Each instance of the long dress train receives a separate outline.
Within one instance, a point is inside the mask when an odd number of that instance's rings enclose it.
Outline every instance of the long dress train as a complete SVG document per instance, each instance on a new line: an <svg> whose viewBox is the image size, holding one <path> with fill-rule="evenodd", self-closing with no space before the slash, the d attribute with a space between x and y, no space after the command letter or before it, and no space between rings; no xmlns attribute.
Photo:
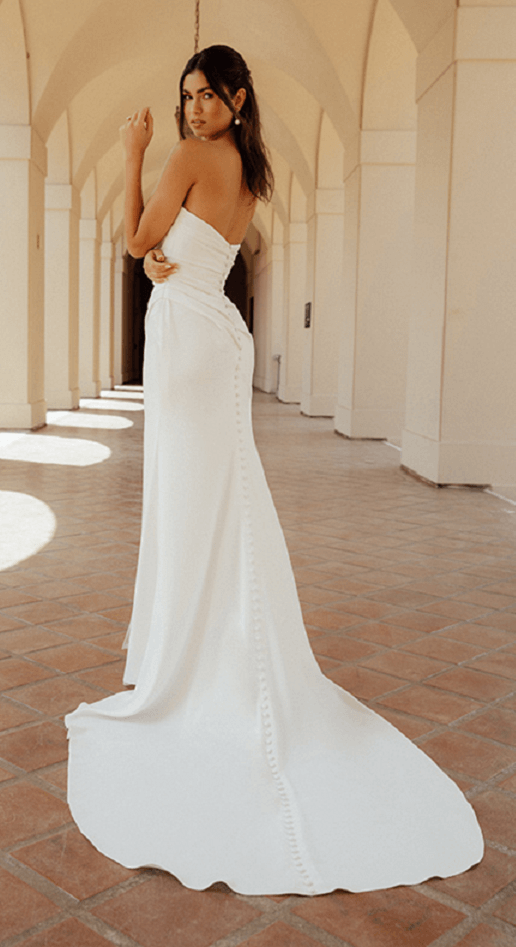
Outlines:
<svg viewBox="0 0 516 947"><path fill-rule="evenodd" d="M357 891L417 883L427 878L460 873L481 859L484 845L474 812L458 788L424 753L387 722L321 674L305 632L286 546L254 443L251 422L252 340L236 308L224 297L223 286L238 249L204 221L182 208L163 244L164 254L180 266L167 282L154 288L146 317L144 498L141 542L125 677L135 688L80 707L66 718L70 740L69 803L78 826L100 851L128 867L156 866L169 871L190 887L200 889L222 880L240 894L321 893L340 888Z"/></svg>

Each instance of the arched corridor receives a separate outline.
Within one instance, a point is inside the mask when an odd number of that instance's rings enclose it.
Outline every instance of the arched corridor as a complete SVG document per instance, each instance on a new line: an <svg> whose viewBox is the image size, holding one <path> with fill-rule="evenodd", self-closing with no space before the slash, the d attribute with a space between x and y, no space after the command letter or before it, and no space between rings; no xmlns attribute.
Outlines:
<svg viewBox="0 0 516 947"><path fill-rule="evenodd" d="M287 541L311 645L323 672L405 733L456 780L477 811L486 840L485 861L461 876L357 896L341 891L315 898L238 896L220 884L198 893L157 869L129 871L99 854L76 829L66 805L64 713L122 688L121 646L130 616L140 529L143 409L141 373L146 285L139 262L129 257L123 231L123 173L118 128L133 109L151 104L156 131L145 161L144 198L151 196L177 134L174 116L180 72L193 49L194 0L0 0L0 325L0 947L326 947L514 947L516 926L516 372L516 265L516 122L516 0L201 0L200 46L227 42L241 51L252 70L277 185L271 205L258 205L226 287L255 339L254 422L258 446Z"/></svg>
<svg viewBox="0 0 516 947"><path fill-rule="evenodd" d="M516 324L512 313L516 275L511 249L515 241L513 156L515 149L516 8L514 0L443 0L429 5L422 0L326 0L315 7L306 0L257 3L202 0L201 45L224 41L240 49L248 60L258 89L265 133L271 152L277 186L271 206L258 208L242 249L247 269L247 319L252 308L256 355L255 385L312 416L333 417L335 429L351 438L387 438L402 446L401 464L434 484L464 483L516 489L515 385ZM1 0L0 7L0 189L6 221L0 244L3 337L9 353L0 378L0 425L8 429L33 429L45 423L46 409L67 409L134 374L126 347L127 278L122 227L122 175L117 129L127 113L143 103L151 103L157 128L145 165L145 193L151 194L176 133L173 117L179 73L192 48L194 3L177 9L165 0L142 1L88 0L63 6L60 0Z"/></svg>

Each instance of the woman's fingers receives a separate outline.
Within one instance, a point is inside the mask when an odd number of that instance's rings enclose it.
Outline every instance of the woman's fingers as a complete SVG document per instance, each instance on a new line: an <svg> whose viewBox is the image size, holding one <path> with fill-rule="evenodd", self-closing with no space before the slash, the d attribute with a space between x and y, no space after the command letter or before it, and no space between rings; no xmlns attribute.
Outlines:
<svg viewBox="0 0 516 947"><path fill-rule="evenodd" d="M178 264L168 262L160 249L155 248L147 252L144 261L144 270L149 279L156 283L161 283L166 281L178 268Z"/></svg>
<svg viewBox="0 0 516 947"><path fill-rule="evenodd" d="M126 143L126 147L131 153L134 149L138 152L145 151L151 141L153 133L153 120L149 106L135 112L126 118L125 125L121 127L120 132L122 139Z"/></svg>
<svg viewBox="0 0 516 947"><path fill-rule="evenodd" d="M164 281L177 270L177 264L159 263L152 263L148 268L147 275L154 281Z"/></svg>
<svg viewBox="0 0 516 947"><path fill-rule="evenodd" d="M147 130L150 136L152 136L153 128L153 118L151 112L150 107L148 107L142 110L143 114L143 120L144 126Z"/></svg>
<svg viewBox="0 0 516 947"><path fill-rule="evenodd" d="M134 113L130 120L135 126L142 127L152 134L153 119L152 118L150 107L146 107Z"/></svg>

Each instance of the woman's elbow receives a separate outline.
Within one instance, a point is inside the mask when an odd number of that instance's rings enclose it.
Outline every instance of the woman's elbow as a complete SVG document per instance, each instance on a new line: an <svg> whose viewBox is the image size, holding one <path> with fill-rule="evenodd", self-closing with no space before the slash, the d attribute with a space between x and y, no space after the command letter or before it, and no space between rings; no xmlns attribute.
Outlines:
<svg viewBox="0 0 516 947"><path fill-rule="evenodd" d="M135 259L143 258L146 253L148 248L144 247L142 243L134 238L127 239L127 248L130 255Z"/></svg>

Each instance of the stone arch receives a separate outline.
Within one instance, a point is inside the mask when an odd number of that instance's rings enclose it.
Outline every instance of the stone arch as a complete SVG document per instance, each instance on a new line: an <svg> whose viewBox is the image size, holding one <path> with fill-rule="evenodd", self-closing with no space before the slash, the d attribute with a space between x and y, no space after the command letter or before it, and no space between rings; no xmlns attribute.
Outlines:
<svg viewBox="0 0 516 947"><path fill-rule="evenodd" d="M335 128L327 114L323 112L321 118L318 141L317 154L316 187L321 188L342 188L343 180L344 148Z"/></svg>
<svg viewBox="0 0 516 947"><path fill-rule="evenodd" d="M149 72L149 55L135 56L135 50L155 50L152 62L172 61L165 45L169 35L189 32L184 13L174 7L174 18L180 17L180 22L171 23L171 34L167 33L167 19L160 15L159 22L149 17L141 17L141 3L136 0L126 0L122 8L117 0L105 0L96 6L67 39L51 72L44 75L40 68L38 74L35 122L43 139L47 138L59 115L80 92L87 85L97 77L131 61L133 76L147 76ZM291 76L315 98L329 114L343 141L356 124L356 117L336 70L322 43L291 0L267 0L258 9L252 0L240 0L239 17L235 18L233 0L222 0L217 11L217 21L211 28L218 33L223 29L226 42L232 43L250 57L256 56ZM176 74L180 71L185 57L176 57ZM268 29L262 29L265 20Z"/></svg>
<svg viewBox="0 0 516 947"><path fill-rule="evenodd" d="M71 183L72 168L71 165L71 147L69 121L68 111L64 111L61 115L50 135L47 144L47 158L48 164L47 179L47 183L58 184Z"/></svg>
<svg viewBox="0 0 516 947"><path fill-rule="evenodd" d="M3 0L0 6L0 124L13 125L29 125L31 118L31 110L27 52L23 19L19 0Z"/></svg>
<svg viewBox="0 0 516 947"><path fill-rule="evenodd" d="M363 130L381 129L414 130L417 120L415 96L416 48L407 30L395 9L395 4L389 0L378 0L375 11L368 49L362 100L361 126Z"/></svg>
<svg viewBox="0 0 516 947"><path fill-rule="evenodd" d="M418 51L422 50L444 23L454 12L457 6L457 0L432 0L431 4L423 0L392 0L392 5L408 32Z"/></svg>

